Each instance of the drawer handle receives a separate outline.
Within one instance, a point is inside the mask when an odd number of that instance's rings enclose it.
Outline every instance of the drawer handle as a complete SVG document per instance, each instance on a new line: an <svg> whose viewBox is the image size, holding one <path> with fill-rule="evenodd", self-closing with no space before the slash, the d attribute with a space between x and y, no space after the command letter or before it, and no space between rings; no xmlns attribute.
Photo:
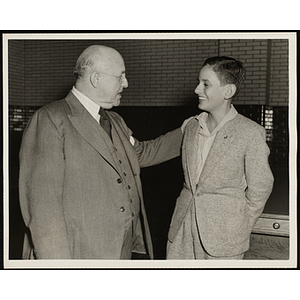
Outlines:
<svg viewBox="0 0 300 300"><path fill-rule="evenodd" d="M280 228L280 224L276 222L276 223L273 224L273 228L275 229L279 229Z"/></svg>

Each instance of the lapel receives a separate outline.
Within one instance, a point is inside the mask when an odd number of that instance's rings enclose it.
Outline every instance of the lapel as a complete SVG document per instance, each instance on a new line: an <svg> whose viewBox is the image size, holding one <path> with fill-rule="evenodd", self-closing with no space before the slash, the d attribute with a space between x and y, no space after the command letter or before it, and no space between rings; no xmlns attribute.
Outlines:
<svg viewBox="0 0 300 300"><path fill-rule="evenodd" d="M110 141L105 131L101 127L95 119L94 119L73 94L71 91L66 98L66 100L72 112L68 116L69 120L75 128L86 141L114 168L119 175L115 162L111 154L114 150L113 145Z"/></svg>
<svg viewBox="0 0 300 300"><path fill-rule="evenodd" d="M237 121L237 115L235 118L227 122L217 133L215 139L205 162L201 175L200 174L199 186L202 186L204 181L208 178L210 178L213 173L218 171L214 169L216 169L220 160L224 158L229 150L230 146L235 139L236 126L231 126Z"/></svg>
<svg viewBox="0 0 300 300"><path fill-rule="evenodd" d="M200 128L199 121L195 118L190 121L186 127L185 136L186 152L187 172L193 193L195 193L196 187L197 182L196 181L197 162L198 146L198 135Z"/></svg>

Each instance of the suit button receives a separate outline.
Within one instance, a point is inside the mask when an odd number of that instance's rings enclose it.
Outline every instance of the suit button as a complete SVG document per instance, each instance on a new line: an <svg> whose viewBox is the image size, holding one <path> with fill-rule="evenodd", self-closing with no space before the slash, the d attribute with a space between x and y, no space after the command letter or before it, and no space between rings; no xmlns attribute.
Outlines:
<svg viewBox="0 0 300 300"><path fill-rule="evenodd" d="M127 176L127 174L125 173L122 174L125 176Z"/></svg>
<svg viewBox="0 0 300 300"><path fill-rule="evenodd" d="M128 185L128 189L131 189L131 187L132 186Z"/></svg>
<svg viewBox="0 0 300 300"><path fill-rule="evenodd" d="M134 202L132 201L134 200L130 199L130 203Z"/></svg>
<svg viewBox="0 0 300 300"><path fill-rule="evenodd" d="M119 184L122 183L122 179L120 178L118 178L117 181Z"/></svg>
<svg viewBox="0 0 300 300"><path fill-rule="evenodd" d="M122 164L122 162L123 161L119 160L119 163Z"/></svg>
<svg viewBox="0 0 300 300"><path fill-rule="evenodd" d="M134 213L132 213L132 217L134 217Z"/></svg>
<svg viewBox="0 0 300 300"><path fill-rule="evenodd" d="M120 211L123 212L125 211L125 209L122 205L122 207L120 207Z"/></svg>

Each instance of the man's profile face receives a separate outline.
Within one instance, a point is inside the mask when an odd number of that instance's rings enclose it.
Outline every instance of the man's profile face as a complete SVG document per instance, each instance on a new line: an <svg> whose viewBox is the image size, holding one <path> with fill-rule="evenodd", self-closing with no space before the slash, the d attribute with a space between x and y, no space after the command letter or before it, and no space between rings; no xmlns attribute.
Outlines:
<svg viewBox="0 0 300 300"><path fill-rule="evenodd" d="M128 82L125 75L125 65L123 60L121 56L117 56L114 60L107 63L104 68L99 68L99 75L101 79L98 89L98 99L102 104L103 108L109 109L115 106L120 106L121 93L123 92L123 89L128 87Z"/></svg>

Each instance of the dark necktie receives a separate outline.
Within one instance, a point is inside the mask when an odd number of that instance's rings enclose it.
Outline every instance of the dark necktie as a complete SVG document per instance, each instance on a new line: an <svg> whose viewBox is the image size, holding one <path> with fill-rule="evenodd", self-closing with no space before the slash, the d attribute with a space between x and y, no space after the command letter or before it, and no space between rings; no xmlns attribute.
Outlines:
<svg viewBox="0 0 300 300"><path fill-rule="evenodd" d="M111 124L106 114L106 112L101 106L99 111L100 119L100 124L106 132L110 138L111 139L112 139L111 134Z"/></svg>

